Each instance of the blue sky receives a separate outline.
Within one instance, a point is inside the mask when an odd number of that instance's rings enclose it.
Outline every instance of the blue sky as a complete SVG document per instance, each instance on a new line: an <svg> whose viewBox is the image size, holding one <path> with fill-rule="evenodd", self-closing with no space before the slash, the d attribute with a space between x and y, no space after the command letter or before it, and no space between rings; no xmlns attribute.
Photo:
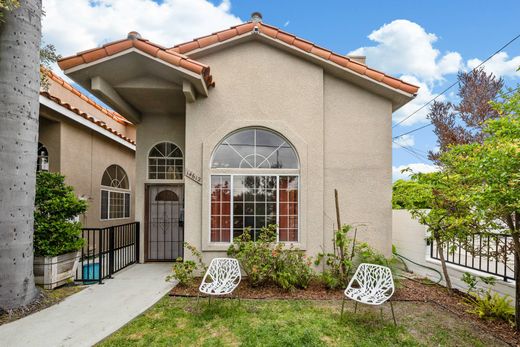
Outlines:
<svg viewBox="0 0 520 347"><path fill-rule="evenodd" d="M253 11L261 11L264 21L342 54L354 52L367 55L367 64L396 76L421 85L423 92L414 102L394 116L394 121L402 119L456 80L456 70L469 70L515 36L520 34L520 1L418 1L403 0L389 1L338 1L208 0L165 0L154 3L150 0L69 0L66 7L58 0L43 0L47 15L43 22L44 40L57 46L59 52L66 55L123 37L129 30L137 30L145 37L167 46L215 31L248 19ZM423 155L435 146L435 137L429 127L401 140L420 155L414 155L397 146L393 150L394 178L400 177L398 170L409 165L419 170L425 171L433 169ZM503 53L485 66L488 70L501 75L509 86L516 86L520 81L520 75L513 67L520 65L520 38L504 50L507 56ZM395 136L426 124L425 111L393 129ZM445 95L445 100L456 100L456 87Z"/></svg>

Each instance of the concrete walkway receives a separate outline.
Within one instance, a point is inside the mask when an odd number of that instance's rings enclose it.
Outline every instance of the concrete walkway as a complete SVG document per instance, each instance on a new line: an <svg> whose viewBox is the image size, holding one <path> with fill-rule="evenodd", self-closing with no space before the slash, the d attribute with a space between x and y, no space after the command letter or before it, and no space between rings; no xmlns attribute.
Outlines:
<svg viewBox="0 0 520 347"><path fill-rule="evenodd" d="M116 274L113 279L106 280L102 285L92 285L78 293L53 306L16 321L0 326L0 346L5 347L28 346L34 347L41 346L49 347L60 346L91 346L109 335L154 304L172 288L172 283L165 282L165 278L171 271L171 263L148 263L134 265Z"/></svg>

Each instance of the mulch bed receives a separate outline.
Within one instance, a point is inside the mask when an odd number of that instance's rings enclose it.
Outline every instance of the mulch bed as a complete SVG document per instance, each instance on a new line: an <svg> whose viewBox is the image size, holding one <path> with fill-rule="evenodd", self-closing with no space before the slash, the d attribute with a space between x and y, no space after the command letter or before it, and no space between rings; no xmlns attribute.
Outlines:
<svg viewBox="0 0 520 347"><path fill-rule="evenodd" d="M41 310L42 310L60 302L67 297L80 291L86 287L82 285L68 285L52 290L45 290L39 288L39 292L35 300L26 306L10 310L4 310L0 309L0 325L2 325L19 319Z"/></svg>
<svg viewBox="0 0 520 347"><path fill-rule="evenodd" d="M482 330L488 332L507 343L513 346L520 346L520 337L508 323L500 320L488 320L480 319L477 315L467 312L468 307L464 300L466 294L457 290L453 291L452 295L449 295L445 287L438 285L428 285L409 279L404 279L399 281L396 291L392 299L394 301L414 301L434 304L458 316L467 321L471 321ZM254 288L249 285L248 280L244 278L233 294L245 299L287 299L310 300L340 300L344 297L343 290L328 290L322 284L317 282L311 283L309 287L305 290L301 290L285 291L273 285ZM198 289L201 279L197 277L191 285L183 287L176 286L170 293L170 296L185 297L195 297L199 294Z"/></svg>

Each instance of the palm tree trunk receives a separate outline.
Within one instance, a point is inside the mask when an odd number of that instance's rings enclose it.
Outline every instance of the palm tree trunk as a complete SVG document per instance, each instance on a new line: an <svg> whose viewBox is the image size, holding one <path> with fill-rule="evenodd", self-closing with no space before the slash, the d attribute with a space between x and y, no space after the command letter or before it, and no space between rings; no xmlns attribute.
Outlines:
<svg viewBox="0 0 520 347"><path fill-rule="evenodd" d="M33 221L37 151L39 103L39 51L41 36L41 0L21 0L19 8L5 14L5 22L0 25L0 309L10 309L25 305L33 300L37 292L34 282L33 269Z"/></svg>

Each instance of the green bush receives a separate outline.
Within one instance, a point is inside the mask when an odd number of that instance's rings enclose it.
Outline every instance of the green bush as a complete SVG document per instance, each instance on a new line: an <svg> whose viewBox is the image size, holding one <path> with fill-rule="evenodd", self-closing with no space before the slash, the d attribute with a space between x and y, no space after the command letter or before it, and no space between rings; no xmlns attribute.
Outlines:
<svg viewBox="0 0 520 347"><path fill-rule="evenodd" d="M297 288L303 289L307 288L311 280L314 276L314 273L311 267L312 263L311 259L306 256L304 251L291 247L288 249L281 249L280 251L276 251L273 255L274 269L271 278L276 285L286 290Z"/></svg>
<svg viewBox="0 0 520 347"><path fill-rule="evenodd" d="M494 277L477 277L467 272L465 272L462 277L462 281L468 285L467 296L466 301L470 308L468 312L476 314L481 318L486 318L493 319L497 318L513 324L514 320L515 310L512 304L512 300L508 295L502 296L496 293L491 294L491 288L495 283L496 281ZM480 280L489 287L486 289L478 288L479 279Z"/></svg>
<svg viewBox="0 0 520 347"><path fill-rule="evenodd" d="M270 225L260 230L257 240L253 241L251 237L250 228L246 229L242 235L234 239L233 243L228 250L228 255L238 259L252 286L255 287L272 283L281 288L288 290L299 288L306 288L313 276L313 272L311 267L312 261L305 255L303 251L292 246L288 248L282 243L276 242L277 236L277 225Z"/></svg>
<svg viewBox="0 0 520 347"><path fill-rule="evenodd" d="M353 228L349 225L344 224L341 228L334 233L333 242L334 248L332 253L319 253L315 261L315 265L318 266L323 262L325 266L320 278L324 285L329 289L346 288L350 279L350 275L352 275L359 264L366 263L389 266L394 273L393 260L389 260L382 255L371 248L367 243L363 242L354 244L353 239L348 236Z"/></svg>
<svg viewBox="0 0 520 347"><path fill-rule="evenodd" d="M42 172L38 172L36 180L35 210L34 217L34 250L36 255L52 257L78 250L83 246L84 241L81 237L81 223L73 221L75 217L85 212L87 208L87 203L76 197L72 187L64 184L64 176L57 173Z"/></svg>
<svg viewBox="0 0 520 347"><path fill-rule="evenodd" d="M166 281L174 280L178 280L178 286L186 286L192 283L196 270L201 270L202 273L206 273L207 267L203 262L201 253L193 246L185 241L184 245L186 249L190 251L195 258L196 258L197 262L190 260L183 260L182 258L178 257L172 267L172 274L166 277Z"/></svg>

